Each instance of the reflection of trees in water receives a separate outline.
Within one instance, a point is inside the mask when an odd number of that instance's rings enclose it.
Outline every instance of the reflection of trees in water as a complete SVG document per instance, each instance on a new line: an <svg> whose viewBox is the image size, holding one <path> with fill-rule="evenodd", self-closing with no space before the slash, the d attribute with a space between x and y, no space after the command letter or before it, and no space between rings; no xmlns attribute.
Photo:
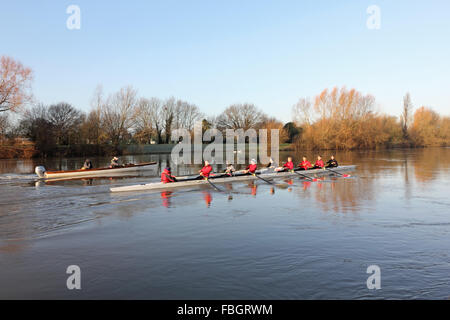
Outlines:
<svg viewBox="0 0 450 320"><path fill-rule="evenodd" d="M390 149L378 150L356 151L334 151L328 150L322 151L288 152L280 152L281 162L289 156L293 156L296 165L304 154L311 161L315 160L317 155L321 155L325 161L334 154L340 165L346 165L353 164L357 165L357 174L360 176L370 176L374 178L381 177L389 170L397 170L401 171L410 169L407 167L412 164L416 180L422 182L429 181L437 178L443 170L448 170L450 166L450 148L425 148L421 149ZM408 172L404 172L405 184L409 179Z"/></svg>
<svg viewBox="0 0 450 320"><path fill-rule="evenodd" d="M27 241L0 241L0 254L7 253L12 253L19 252L23 250L27 247L29 242Z"/></svg>
<svg viewBox="0 0 450 320"><path fill-rule="evenodd" d="M1 159L0 162L0 174L3 173L12 173L21 174L34 172L34 160L30 159L22 159L18 160L14 159Z"/></svg>
<svg viewBox="0 0 450 320"><path fill-rule="evenodd" d="M312 192L306 193L308 196L313 197L321 207L323 211L331 211L343 213L352 212L354 213L360 211L363 202L369 200L373 200L374 189L372 180L347 179L338 177L339 178L331 178L332 182L326 181L319 181L315 183L310 183Z"/></svg>
<svg viewBox="0 0 450 320"><path fill-rule="evenodd" d="M365 151L339 152L335 154L341 165L352 164L357 165L356 172L351 174L358 177L341 182L343 178L339 178L334 182L313 183L303 182L303 188L314 192L303 192L304 196L314 196L324 209L342 212L351 212L359 210L363 201L372 201L376 198L377 188L384 188L380 183L387 178L394 180L404 189L403 194L407 199L411 197L411 173L414 172L415 180L420 183L428 182L438 179L450 169L450 148L426 148L424 149L398 149ZM334 152L326 151L318 153L327 159ZM316 156L318 152L305 152L306 156L311 159ZM297 161L303 154L293 154ZM285 152L283 156L291 155Z"/></svg>
<svg viewBox="0 0 450 320"><path fill-rule="evenodd" d="M419 182L428 182L436 179L440 175L443 170L448 170L450 166L450 162L449 158L450 154L450 149L438 148L428 148L424 149L419 149L415 154L414 160L413 162L415 179Z"/></svg>
<svg viewBox="0 0 450 320"><path fill-rule="evenodd" d="M10 252L17 252L22 250L27 247L31 236L29 232L30 228L35 228L35 223L28 214L24 214L23 211L27 212L27 204L20 201L13 201L15 203L1 204L2 208L0 212L0 254ZM12 196L11 199L15 199Z"/></svg>

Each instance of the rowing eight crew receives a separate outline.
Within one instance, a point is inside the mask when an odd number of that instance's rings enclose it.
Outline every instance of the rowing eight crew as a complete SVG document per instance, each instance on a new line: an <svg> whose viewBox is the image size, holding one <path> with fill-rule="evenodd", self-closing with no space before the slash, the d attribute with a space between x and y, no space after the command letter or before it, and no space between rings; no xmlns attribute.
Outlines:
<svg viewBox="0 0 450 320"><path fill-rule="evenodd" d="M328 159L326 166L321 157L322 156L318 156L314 166L313 167L304 155L303 160L298 166L299 168L295 170L303 170L322 169L334 167L338 167L338 164L333 155L332 155L329 161ZM202 180L207 180L211 174L213 169L209 162L205 160L203 168L199 172L199 176L195 179ZM161 182L166 183L177 182L176 177L172 175L170 167L166 167L161 174ZM287 162L281 167L275 168L275 171L281 172L286 171L294 171L294 164L292 160L292 157L288 157ZM247 174L256 174L257 167L257 163L255 159L251 159L250 164L240 173ZM224 176L233 176L236 171L231 163L227 162L226 168L224 172ZM271 159L269 166L273 165L273 160Z"/></svg>

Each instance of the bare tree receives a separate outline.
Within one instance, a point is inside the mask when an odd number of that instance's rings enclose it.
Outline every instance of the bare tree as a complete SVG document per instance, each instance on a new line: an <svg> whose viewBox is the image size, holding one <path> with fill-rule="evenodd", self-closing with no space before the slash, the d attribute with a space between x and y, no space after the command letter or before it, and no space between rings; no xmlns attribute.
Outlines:
<svg viewBox="0 0 450 320"><path fill-rule="evenodd" d="M7 133L10 128L10 124L8 114L0 114L0 141L5 137Z"/></svg>
<svg viewBox="0 0 450 320"><path fill-rule="evenodd" d="M149 106L150 106L152 122L155 129L156 134L157 138L157 143L162 143L162 131L164 126L163 123L163 119L164 121L163 115L161 111L163 102L159 99L154 97L149 100Z"/></svg>
<svg viewBox="0 0 450 320"><path fill-rule="evenodd" d="M137 138L144 141L149 140L150 136L156 134L159 143L161 140L161 133L164 129L165 137L165 143L170 143L171 139L171 132L173 129L184 128L190 131L192 131L196 121L201 119L201 113L198 107L181 100L176 100L172 97L162 103L159 99L153 98L149 100L144 98L139 101L135 116L136 124Z"/></svg>
<svg viewBox="0 0 450 320"><path fill-rule="evenodd" d="M171 97L165 101L162 107L162 111L163 127L165 134L165 143L170 143L171 139L171 131L172 131L176 116L176 102L174 97Z"/></svg>
<svg viewBox="0 0 450 320"><path fill-rule="evenodd" d="M311 107L311 103L309 99L305 98L301 98L293 107L292 109L293 115L293 119L296 125L302 126L303 125L307 125L311 124L313 120L312 118Z"/></svg>
<svg viewBox="0 0 450 320"><path fill-rule="evenodd" d="M71 106L70 104L62 102L55 105L51 105L48 109L48 120L53 127L53 131L57 144L70 144L70 135L76 132L80 132L77 130L81 124L83 120L83 114L78 110Z"/></svg>
<svg viewBox="0 0 450 320"><path fill-rule="evenodd" d="M250 128L256 128L265 118L265 114L252 104L246 104L236 104L232 105L225 109L225 111L220 114L217 119L217 127L222 130L225 129L242 129L246 130Z"/></svg>
<svg viewBox="0 0 450 320"><path fill-rule="evenodd" d="M121 141L129 134L129 130L133 125L135 110L137 103L137 92L130 86L121 89L116 93L110 96L102 106L101 117L102 127L106 136L111 142L117 151Z"/></svg>
<svg viewBox="0 0 450 320"><path fill-rule="evenodd" d="M102 130L101 123L101 118L102 108L104 104L103 89L102 85L97 85L97 86L91 99L91 110L88 115L84 124L83 125L83 135L85 139L86 139L88 143L94 143L98 145L101 143Z"/></svg>
<svg viewBox="0 0 450 320"><path fill-rule="evenodd" d="M138 102L136 111L135 116L135 131L136 129L135 137L140 141L146 143L150 143L154 134L158 135L156 128L158 127L160 121L157 116L159 110L160 104L145 98L141 98Z"/></svg>
<svg viewBox="0 0 450 320"><path fill-rule="evenodd" d="M412 112L412 104L409 92L404 96L403 103L403 110L400 119L402 127L403 136L406 140L408 137L408 128L411 122Z"/></svg>
<svg viewBox="0 0 450 320"><path fill-rule="evenodd" d="M3 55L0 59L0 112L4 112L9 110L13 111L19 108L32 99L31 90L32 72L30 68L25 67L20 63L11 58Z"/></svg>
<svg viewBox="0 0 450 320"><path fill-rule="evenodd" d="M87 116L84 121L81 128L82 132L82 137L83 143L94 144L99 145L102 139L101 118L101 112L96 109L92 109Z"/></svg>
<svg viewBox="0 0 450 320"><path fill-rule="evenodd" d="M175 114L175 118L176 128L184 128L192 132L195 122L200 121L203 116L200 110L195 104L191 104L185 101L177 100L176 105Z"/></svg>
<svg viewBox="0 0 450 320"><path fill-rule="evenodd" d="M135 115L135 126L137 137L140 140L147 142L151 137L155 136L157 143L162 143L162 133L164 126L165 115L163 113L163 102L159 98L153 97L149 99L143 97L138 101L136 110Z"/></svg>
<svg viewBox="0 0 450 320"><path fill-rule="evenodd" d="M53 128L52 124L48 121L48 108L42 104L38 104L31 109L24 112L22 119L19 125L19 133L23 136L27 137L34 141L36 145L36 149L39 150L39 153L44 156L52 154L55 148L55 138L53 134L52 135Z"/></svg>

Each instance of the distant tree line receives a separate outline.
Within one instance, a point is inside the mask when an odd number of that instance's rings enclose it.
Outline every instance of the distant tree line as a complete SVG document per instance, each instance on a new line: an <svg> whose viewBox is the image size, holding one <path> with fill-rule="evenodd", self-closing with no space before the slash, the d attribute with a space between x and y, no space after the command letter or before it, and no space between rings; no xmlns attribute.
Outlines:
<svg viewBox="0 0 450 320"><path fill-rule="evenodd" d="M307 98L301 98L293 108L294 122L301 132L295 143L296 149L339 149L343 150L362 149L370 149L384 147L411 147L444 146L450 145L450 117L441 116L430 108L422 106L414 112L409 92L405 95L402 114L399 118L377 112L375 108L376 104L373 96L363 94L354 89L336 88L325 90L315 97L313 102Z"/></svg>
<svg viewBox="0 0 450 320"><path fill-rule="evenodd" d="M171 133L173 129L185 128L193 134L195 122L201 122L203 131L213 128L221 130L232 129L279 129L284 132L283 123L268 116L252 104L237 104L229 106L217 117L206 117L196 105L173 97L164 100L155 97L147 98L139 98L135 89L131 87L125 87L104 99L100 86L95 92L92 102L92 108L87 114L65 102L49 105L38 104L22 112L16 125L12 125L5 116L0 119L5 132L0 132L3 136L27 138L34 142L40 156L52 156L61 155L65 156L88 155L120 154L124 145L135 144L146 144L155 143L159 144L176 143L172 140ZM282 132L281 137L283 141L287 140L286 135Z"/></svg>
<svg viewBox="0 0 450 320"><path fill-rule="evenodd" d="M227 129L280 129L280 143L291 143L298 149L340 149L344 150L402 146L407 147L438 146L450 145L450 118L441 116L430 108L421 107L414 111L409 93L405 95L401 117L397 117L380 113L375 110L376 102L373 96L363 94L354 89L338 88L324 90L312 100L304 97L293 106L293 121L285 124L275 118L270 117L253 104L247 103L230 105L218 116L206 116L195 104L172 97L165 99L154 97L140 97L133 87L127 86L105 97L101 85L95 89L91 102L91 110L86 113L65 102L50 105L34 104L31 92L32 71L10 57L0 57L0 157L22 156L20 154L47 156L61 156L119 154L124 146L130 144L173 143L171 133L173 129L185 128L192 133L196 122L201 121L203 131L213 128L223 131ZM35 149L24 148L23 137L32 141Z"/></svg>

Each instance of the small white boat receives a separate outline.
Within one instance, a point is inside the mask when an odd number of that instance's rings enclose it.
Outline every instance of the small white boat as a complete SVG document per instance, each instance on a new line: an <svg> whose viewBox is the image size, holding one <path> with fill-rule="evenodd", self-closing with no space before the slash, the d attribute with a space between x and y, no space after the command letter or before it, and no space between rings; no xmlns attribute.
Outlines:
<svg viewBox="0 0 450 320"><path fill-rule="evenodd" d="M133 164L129 164L113 168L106 168L86 169L59 171L48 171L42 166L36 166L35 171L39 178L44 179L74 178L104 177L118 176L133 172L138 172L150 169L150 167L154 166L157 162L147 162L149 163Z"/></svg>
<svg viewBox="0 0 450 320"><path fill-rule="evenodd" d="M281 172L263 173L269 171L265 169L257 171L257 176L244 174L232 176L233 177L222 177L222 174L208 178L215 184L218 183L226 183L236 181L254 180L258 179L258 176L264 179L285 178L295 176L317 177L327 175L342 175L341 172L354 171L356 167L355 165L350 165L346 166L340 166L335 168L325 169L317 169L304 171L286 172ZM158 182L152 183L110 188L110 192L124 192L133 191L156 190L160 189L162 190L180 187L184 187L202 185L210 183L206 180L194 180L188 177L177 178L177 182L167 183Z"/></svg>

